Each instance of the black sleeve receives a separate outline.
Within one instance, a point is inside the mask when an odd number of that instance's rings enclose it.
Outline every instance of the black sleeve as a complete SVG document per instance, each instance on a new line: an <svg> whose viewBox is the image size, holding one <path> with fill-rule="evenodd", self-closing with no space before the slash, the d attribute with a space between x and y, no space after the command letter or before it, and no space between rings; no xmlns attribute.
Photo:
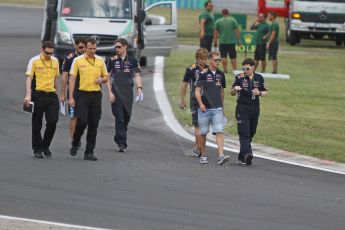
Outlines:
<svg viewBox="0 0 345 230"><path fill-rule="evenodd" d="M134 69L132 69L134 73L140 73L141 72L140 63L139 62L136 58L132 58L133 68Z"/></svg>
<svg viewBox="0 0 345 230"><path fill-rule="evenodd" d="M238 76L235 76L234 81L232 85L232 87L239 86L241 86L240 81L240 75L236 75Z"/></svg>
<svg viewBox="0 0 345 230"><path fill-rule="evenodd" d="M261 84L259 90L262 91L268 91L268 90L265 85L264 79L261 75Z"/></svg>
<svg viewBox="0 0 345 230"><path fill-rule="evenodd" d="M66 57L65 57L62 63L61 70L61 72L68 72L69 74L73 60L72 58Z"/></svg>
<svg viewBox="0 0 345 230"><path fill-rule="evenodd" d="M226 88L226 82L225 75L223 72L222 77L222 87L225 88Z"/></svg>
<svg viewBox="0 0 345 230"><path fill-rule="evenodd" d="M108 61L106 66L108 74L109 73L112 71L113 62L113 59L109 59L109 61Z"/></svg>
<svg viewBox="0 0 345 230"><path fill-rule="evenodd" d="M199 74L199 75L196 80L195 82L195 86L197 87L201 87L201 89L203 85L207 78L206 79L207 72L206 72L202 74Z"/></svg>
<svg viewBox="0 0 345 230"><path fill-rule="evenodd" d="M192 72L191 68L186 68L185 74L184 75L182 81L187 82L189 82L192 76Z"/></svg>

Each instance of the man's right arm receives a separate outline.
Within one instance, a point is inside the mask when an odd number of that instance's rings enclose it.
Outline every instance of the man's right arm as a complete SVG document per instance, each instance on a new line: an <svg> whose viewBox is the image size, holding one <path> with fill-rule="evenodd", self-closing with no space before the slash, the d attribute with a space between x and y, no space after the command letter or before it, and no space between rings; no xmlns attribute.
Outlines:
<svg viewBox="0 0 345 230"><path fill-rule="evenodd" d="M181 83L180 90L180 94L179 107L180 109L184 109L186 108L185 97L187 89L188 83L189 82L182 81Z"/></svg>
<svg viewBox="0 0 345 230"><path fill-rule="evenodd" d="M66 88L68 77L68 72L63 71L61 77L61 86L60 101L64 102L66 99Z"/></svg>
<svg viewBox="0 0 345 230"><path fill-rule="evenodd" d="M29 102L31 101L31 90L32 78L31 76L27 76L26 79L26 95L24 99L24 101L27 107L29 106Z"/></svg>
<svg viewBox="0 0 345 230"><path fill-rule="evenodd" d="M205 34L205 26L206 20L203 18L201 18L200 21L200 37L201 39L204 38Z"/></svg>

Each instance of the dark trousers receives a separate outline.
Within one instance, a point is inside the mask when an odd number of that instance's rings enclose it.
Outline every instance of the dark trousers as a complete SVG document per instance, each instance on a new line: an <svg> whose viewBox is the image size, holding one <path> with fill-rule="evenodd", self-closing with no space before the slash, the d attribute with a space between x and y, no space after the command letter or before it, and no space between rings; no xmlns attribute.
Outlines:
<svg viewBox="0 0 345 230"><path fill-rule="evenodd" d="M34 104L34 111L32 115L32 148L34 152L49 148L50 145L56 130L56 125L58 121L59 115L59 101L57 96L54 92L50 93L40 92L33 92L32 97ZM45 115L46 123L46 128L44 132L43 138L42 139L41 131L42 125L43 115Z"/></svg>
<svg viewBox="0 0 345 230"><path fill-rule="evenodd" d="M200 48L204 48L208 50L210 52L212 51L212 47L213 35L203 35L205 36L201 39L200 40Z"/></svg>
<svg viewBox="0 0 345 230"><path fill-rule="evenodd" d="M238 158L243 160L246 154L252 154L251 143L253 137L254 137L257 128L260 111L259 105L247 105L237 104L236 111L237 126L238 130L240 145L240 150Z"/></svg>
<svg viewBox="0 0 345 230"><path fill-rule="evenodd" d="M77 93L76 106L76 112L77 120L75 132L73 136L72 146L77 147L84 132L87 126L86 148L85 155L93 154L96 143L97 130L102 111L101 109L102 95L101 91L94 92L90 92L80 91Z"/></svg>
<svg viewBox="0 0 345 230"><path fill-rule="evenodd" d="M115 118L115 133L114 140L116 144L121 145L125 145L126 148L127 146L127 128L131 117L129 111L128 113L128 108L126 108L120 98L121 97L117 97L114 103L111 104L112 112Z"/></svg>

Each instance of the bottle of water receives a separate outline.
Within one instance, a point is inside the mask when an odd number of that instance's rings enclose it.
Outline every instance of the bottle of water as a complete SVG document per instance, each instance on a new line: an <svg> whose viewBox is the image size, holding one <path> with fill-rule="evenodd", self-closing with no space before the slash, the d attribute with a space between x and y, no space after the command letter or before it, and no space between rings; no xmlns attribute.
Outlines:
<svg viewBox="0 0 345 230"><path fill-rule="evenodd" d="M74 118L75 114L74 113L74 107L70 107L69 110L70 118Z"/></svg>

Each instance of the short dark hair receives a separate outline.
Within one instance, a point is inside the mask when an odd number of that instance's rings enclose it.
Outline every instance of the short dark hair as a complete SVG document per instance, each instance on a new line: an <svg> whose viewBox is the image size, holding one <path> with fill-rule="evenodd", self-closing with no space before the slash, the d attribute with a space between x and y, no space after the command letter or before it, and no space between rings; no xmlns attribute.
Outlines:
<svg viewBox="0 0 345 230"><path fill-rule="evenodd" d="M267 13L273 16L275 19L276 17L276 12L270 11L272 12Z"/></svg>
<svg viewBox="0 0 345 230"><path fill-rule="evenodd" d="M222 11L222 15L229 15L230 14L228 9L225 9L225 7Z"/></svg>
<svg viewBox="0 0 345 230"><path fill-rule="evenodd" d="M42 49L49 48L55 48L55 46L54 42L50 41L44 41L42 44Z"/></svg>
<svg viewBox="0 0 345 230"><path fill-rule="evenodd" d="M74 44L77 45L80 43L84 43L82 44L86 45L86 41L85 38L79 37L74 40Z"/></svg>
<svg viewBox="0 0 345 230"><path fill-rule="evenodd" d="M243 67L245 65L255 66L255 61L251 58L246 58L242 63Z"/></svg>
<svg viewBox="0 0 345 230"><path fill-rule="evenodd" d="M86 40L86 44L90 43L91 44L93 45L98 43L97 42L96 40L92 38L89 38Z"/></svg>
<svg viewBox="0 0 345 230"><path fill-rule="evenodd" d="M209 0L204 3L204 7L207 7L209 5L207 4L212 4L212 2L213 1Z"/></svg>
<svg viewBox="0 0 345 230"><path fill-rule="evenodd" d="M115 45L115 43L119 43L123 46L127 46L128 48L129 45L127 40L123 38L119 38L115 40L114 43Z"/></svg>

